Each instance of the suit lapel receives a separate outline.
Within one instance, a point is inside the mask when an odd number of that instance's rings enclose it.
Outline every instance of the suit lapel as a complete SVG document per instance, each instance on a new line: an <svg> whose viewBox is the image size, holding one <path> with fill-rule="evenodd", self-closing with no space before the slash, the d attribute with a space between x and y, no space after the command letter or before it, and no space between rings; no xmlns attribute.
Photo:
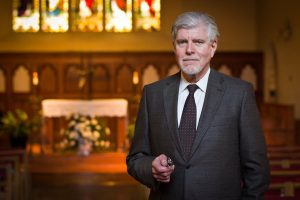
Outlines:
<svg viewBox="0 0 300 200"><path fill-rule="evenodd" d="M224 80L218 74L215 70L211 69L211 73L210 73L207 87L206 94L202 110L197 129L196 137L192 147L190 159L200 144L203 138L206 134L212 120L215 115L222 100L223 95L225 89L224 89L222 84Z"/></svg>
<svg viewBox="0 0 300 200"><path fill-rule="evenodd" d="M166 85L164 89L163 96L164 94L164 104L165 110L168 126L171 132L171 135L176 147L180 153L183 158L184 158L181 147L180 143L178 130L177 113L177 109L178 95L180 79L180 72L175 75L173 79L170 79L170 80Z"/></svg>

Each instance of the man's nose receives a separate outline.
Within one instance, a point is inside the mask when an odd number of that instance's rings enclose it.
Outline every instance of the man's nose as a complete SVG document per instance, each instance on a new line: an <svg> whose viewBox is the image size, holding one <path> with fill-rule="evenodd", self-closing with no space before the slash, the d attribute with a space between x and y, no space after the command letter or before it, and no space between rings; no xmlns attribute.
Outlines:
<svg viewBox="0 0 300 200"><path fill-rule="evenodd" d="M194 53L194 47L192 42L188 42L187 44L186 51L187 54L191 54Z"/></svg>

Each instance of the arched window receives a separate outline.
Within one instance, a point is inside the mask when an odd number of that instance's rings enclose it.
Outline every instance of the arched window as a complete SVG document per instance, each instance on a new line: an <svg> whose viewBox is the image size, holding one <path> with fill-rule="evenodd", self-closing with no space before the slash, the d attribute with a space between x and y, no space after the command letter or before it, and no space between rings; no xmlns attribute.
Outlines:
<svg viewBox="0 0 300 200"><path fill-rule="evenodd" d="M40 20L39 1L35 0L36 1L30 0L14 0L13 3L13 13L12 17L13 23L12 21L13 26L13 30L17 32L36 32L40 30L39 22Z"/></svg>
<svg viewBox="0 0 300 200"><path fill-rule="evenodd" d="M243 69L240 77L241 79L249 82L252 84L255 90L257 89L257 77L255 71L251 65L246 65Z"/></svg>
<svg viewBox="0 0 300 200"><path fill-rule="evenodd" d="M69 0L41 0L41 29L45 32L64 32L68 31L69 27Z"/></svg>
<svg viewBox="0 0 300 200"><path fill-rule="evenodd" d="M6 91L6 79L4 71L0 65L0 93L5 93Z"/></svg>
<svg viewBox="0 0 300 200"><path fill-rule="evenodd" d="M28 70L25 66L21 65L19 65L15 70L13 77L13 92L20 93L29 93L30 91L30 85L31 83L30 74Z"/></svg>
<svg viewBox="0 0 300 200"><path fill-rule="evenodd" d="M151 65L149 65L145 67L143 72L142 77L143 86L147 84L149 84L156 81L160 79L160 77L158 71L154 66L154 65L149 64Z"/></svg>
<svg viewBox="0 0 300 200"><path fill-rule="evenodd" d="M161 0L13 0L13 30L19 32L36 32L40 30L44 32L65 32L69 30L69 24L71 28L71 31L92 32L100 32L104 31L111 32L127 32L144 30L145 31L160 31Z"/></svg>
<svg viewBox="0 0 300 200"><path fill-rule="evenodd" d="M160 0L134 0L134 14L135 20L136 18L135 25L136 29L141 30L151 31L156 30L156 31L160 30L160 13L161 9L160 4Z"/></svg>
<svg viewBox="0 0 300 200"><path fill-rule="evenodd" d="M221 65L221 66L218 70L219 72L229 76L232 76L232 72L231 69L226 65L225 64Z"/></svg>
<svg viewBox="0 0 300 200"><path fill-rule="evenodd" d="M95 32L99 32L103 31L103 11L104 9L103 4L103 0L77 0L75 1L71 1L72 13L71 11L72 22L71 26L73 31L80 31L84 32L88 31Z"/></svg>

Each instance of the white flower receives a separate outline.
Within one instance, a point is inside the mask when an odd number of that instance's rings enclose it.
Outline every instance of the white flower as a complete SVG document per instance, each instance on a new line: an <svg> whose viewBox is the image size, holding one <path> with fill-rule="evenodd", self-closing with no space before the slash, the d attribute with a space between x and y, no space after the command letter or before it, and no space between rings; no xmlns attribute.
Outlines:
<svg viewBox="0 0 300 200"><path fill-rule="evenodd" d="M101 126L100 125L96 125L95 129L96 128L99 132L101 130Z"/></svg>
<svg viewBox="0 0 300 200"><path fill-rule="evenodd" d="M90 126L86 127L85 131L91 132L92 131Z"/></svg>
<svg viewBox="0 0 300 200"><path fill-rule="evenodd" d="M100 138L100 133L97 131L93 131L93 134L97 139Z"/></svg>
<svg viewBox="0 0 300 200"><path fill-rule="evenodd" d="M68 127L72 127L72 126L76 125L76 121L73 120L69 122L71 123L68 124Z"/></svg>
<svg viewBox="0 0 300 200"><path fill-rule="evenodd" d="M106 136L108 136L112 133L108 127L102 127L101 124L98 119L94 117L90 117L77 114L73 114L67 119L69 119L69 123L67 124L67 128L66 130L62 130L61 133L64 137L64 138L60 144L59 144L61 148L70 148L77 147L77 146L80 142L78 141L86 141L91 145L95 147L107 148L110 146L110 142L108 141ZM105 138L101 137L105 136Z"/></svg>
<svg viewBox="0 0 300 200"><path fill-rule="evenodd" d="M90 121L84 121L84 125L86 126L90 125Z"/></svg>
<svg viewBox="0 0 300 200"><path fill-rule="evenodd" d="M86 131L82 132L82 135L83 137L89 139L87 138L91 138L92 134L92 132L90 131Z"/></svg>
<svg viewBox="0 0 300 200"><path fill-rule="evenodd" d="M69 138L72 139L78 139L78 135L77 132L73 131L71 131L69 135Z"/></svg>
<svg viewBox="0 0 300 200"><path fill-rule="evenodd" d="M86 125L82 123L80 124L79 125L80 129L83 130L86 126Z"/></svg>
<svg viewBox="0 0 300 200"><path fill-rule="evenodd" d="M93 125L97 125L98 123L98 121L94 118L92 118L91 123Z"/></svg>

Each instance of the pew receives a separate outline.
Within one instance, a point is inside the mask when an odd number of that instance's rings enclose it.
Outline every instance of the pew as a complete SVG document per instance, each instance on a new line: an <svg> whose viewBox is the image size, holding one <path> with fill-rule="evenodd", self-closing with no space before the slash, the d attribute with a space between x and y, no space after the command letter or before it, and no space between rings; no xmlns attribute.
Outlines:
<svg viewBox="0 0 300 200"><path fill-rule="evenodd" d="M270 160L270 164L271 170L283 170L287 169L294 170L298 170L296 169L300 170L300 159L272 159L274 160Z"/></svg>
<svg viewBox="0 0 300 200"><path fill-rule="evenodd" d="M284 182L282 183L272 183L269 188L269 189L265 195L265 200L285 200L289 199L290 200L294 200L299 199L300 193L300 182Z"/></svg>
<svg viewBox="0 0 300 200"><path fill-rule="evenodd" d="M12 198L18 200L28 200L30 196L30 178L28 168L28 160L26 151L21 149L8 149L6 150L1 150L0 153L0 164L7 165L11 168L11 173L12 179L11 183L12 187Z"/></svg>
<svg viewBox="0 0 300 200"><path fill-rule="evenodd" d="M13 182L12 175L12 167L8 164L1 164L0 162L0 199L11 200L12 200L12 192L13 194L12 185L12 180Z"/></svg>
<svg viewBox="0 0 300 200"><path fill-rule="evenodd" d="M265 200L285 200L290 199L288 200L300 199L300 147L296 146L268 146L268 154L270 166L271 174L271 182L268 190L265 195Z"/></svg>

